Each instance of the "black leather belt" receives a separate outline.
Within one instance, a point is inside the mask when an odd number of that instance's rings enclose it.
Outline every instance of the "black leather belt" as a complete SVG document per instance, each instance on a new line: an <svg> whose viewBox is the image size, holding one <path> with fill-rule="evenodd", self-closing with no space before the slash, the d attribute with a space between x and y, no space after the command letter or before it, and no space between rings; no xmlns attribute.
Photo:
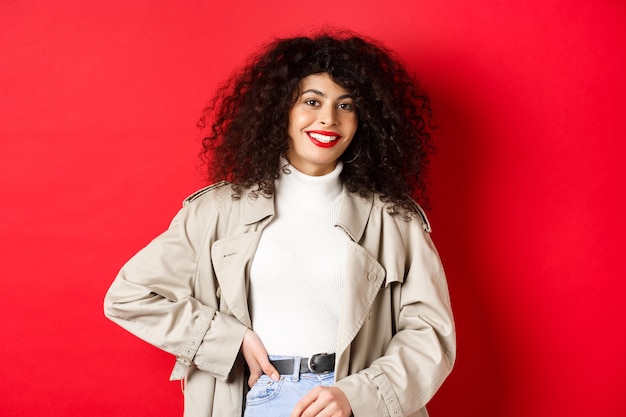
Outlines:
<svg viewBox="0 0 626 417"><path fill-rule="evenodd" d="M326 372L334 371L335 357L335 353L331 354L318 354L314 355L309 358L301 358L299 373L311 373L320 374ZM280 375L293 375L294 373L295 359L280 359L276 360L270 360L271 364L275 367Z"/></svg>

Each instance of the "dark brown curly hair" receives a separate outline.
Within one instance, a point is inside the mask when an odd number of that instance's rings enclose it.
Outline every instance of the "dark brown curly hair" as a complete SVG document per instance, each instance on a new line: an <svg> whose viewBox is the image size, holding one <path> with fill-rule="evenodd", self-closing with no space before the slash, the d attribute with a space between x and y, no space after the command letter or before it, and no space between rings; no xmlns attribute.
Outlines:
<svg viewBox="0 0 626 417"><path fill-rule="evenodd" d="M312 74L327 73L338 84L350 92L358 115L358 127L352 142L340 159L345 163L340 177L348 190L364 196L376 192L387 205L391 213L414 213L415 207L409 196L424 204L426 199L425 173L433 148L431 138L431 111L427 95L392 52L375 42L349 33L282 39L270 43L243 68L232 75L228 81L219 88L213 100L203 111L198 127L205 129L200 156L207 166L209 179L225 179L233 185L234 197L239 197L244 188L253 187L257 195L269 196L274 192L275 182L280 170L279 159L288 149L288 112L296 100L299 81Z"/></svg>

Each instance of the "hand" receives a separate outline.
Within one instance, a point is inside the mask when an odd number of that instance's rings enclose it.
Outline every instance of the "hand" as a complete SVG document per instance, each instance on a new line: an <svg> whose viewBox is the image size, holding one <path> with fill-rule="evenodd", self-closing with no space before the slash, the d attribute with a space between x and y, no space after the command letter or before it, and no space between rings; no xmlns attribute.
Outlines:
<svg viewBox="0 0 626 417"><path fill-rule="evenodd" d="M266 350L259 337L252 330L248 329L245 335L242 343L241 350L250 370L250 376L248 382L249 387L252 388L258 379L263 374L267 374L273 381L278 381L280 377L276 369L271 364Z"/></svg>
<svg viewBox="0 0 626 417"><path fill-rule="evenodd" d="M296 405L290 416L291 417L349 417L353 413L349 402L342 390L336 387L322 387L320 386L313 389L303 397Z"/></svg>

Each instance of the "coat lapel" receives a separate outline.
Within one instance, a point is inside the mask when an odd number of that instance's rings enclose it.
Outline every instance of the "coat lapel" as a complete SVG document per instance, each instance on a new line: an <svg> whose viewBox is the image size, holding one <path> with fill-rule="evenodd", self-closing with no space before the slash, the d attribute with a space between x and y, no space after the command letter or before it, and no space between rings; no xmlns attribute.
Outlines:
<svg viewBox="0 0 626 417"><path fill-rule="evenodd" d="M244 325L251 327L251 321L248 306L249 269L261 236L262 230L271 220L275 212L273 199L260 196L254 197L247 191L240 199L240 210L238 224L230 225L240 231L232 236L216 240L211 247L211 258L219 285L222 299L226 306L220 305L220 311L229 312Z"/></svg>
<svg viewBox="0 0 626 417"><path fill-rule="evenodd" d="M349 347L352 341L362 326L369 313L370 308L385 279L385 271L381 264L359 244L365 231L373 205L373 196L365 198L344 190L342 201L336 225L344 230L349 236L351 240L348 245L345 281L340 313L337 358L338 364L343 353L349 353Z"/></svg>
<svg viewBox="0 0 626 417"><path fill-rule="evenodd" d="M349 346L367 318L371 306L385 279L385 271L381 264L359 245L353 242L349 242L347 253L347 266L342 303L341 304L337 352L341 353Z"/></svg>
<svg viewBox="0 0 626 417"><path fill-rule="evenodd" d="M216 241L211 247L211 257L221 292L221 296L231 314L246 326L251 327L251 322L247 302L248 287L247 272L249 268L261 235L261 231L256 231ZM227 311L221 304L220 311Z"/></svg>

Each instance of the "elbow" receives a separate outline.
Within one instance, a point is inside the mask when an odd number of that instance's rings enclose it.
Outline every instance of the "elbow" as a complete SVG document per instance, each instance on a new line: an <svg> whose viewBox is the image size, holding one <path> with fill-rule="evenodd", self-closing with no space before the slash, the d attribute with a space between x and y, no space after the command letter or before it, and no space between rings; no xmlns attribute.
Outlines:
<svg viewBox="0 0 626 417"><path fill-rule="evenodd" d="M112 320L123 318L123 312L119 309L124 305L123 299L115 294L114 283L107 291L104 297L103 302L103 312L105 317Z"/></svg>
<svg viewBox="0 0 626 417"><path fill-rule="evenodd" d="M114 305L115 303L113 299L110 294L110 289L105 295L103 302L103 312L105 317L111 320L115 317L116 317L115 312Z"/></svg>

